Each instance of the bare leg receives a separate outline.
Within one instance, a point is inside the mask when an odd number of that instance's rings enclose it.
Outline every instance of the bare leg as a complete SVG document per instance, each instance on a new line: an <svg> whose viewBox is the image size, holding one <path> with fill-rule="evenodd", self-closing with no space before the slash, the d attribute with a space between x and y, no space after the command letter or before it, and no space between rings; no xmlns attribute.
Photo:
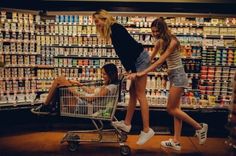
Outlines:
<svg viewBox="0 0 236 156"><path fill-rule="evenodd" d="M174 117L174 139L173 137L174 142L179 142L181 134L182 128L182 120L178 119L179 118Z"/></svg>
<svg viewBox="0 0 236 156"><path fill-rule="evenodd" d="M182 121L184 121L191 125L192 126L196 129L201 129L201 125L184 112L179 108L180 104L180 98L183 91L183 88L177 87L172 86L170 90L170 92L167 105L167 110L170 114L174 116L174 127L175 125L174 132L174 141L179 141L179 140L181 133L182 125Z"/></svg>
<svg viewBox="0 0 236 156"><path fill-rule="evenodd" d="M68 80L67 81L65 77L59 77L55 79L52 84L49 90L49 92L44 104L47 105L49 105L53 98L55 94L58 87L63 86L71 86L71 84Z"/></svg>
<svg viewBox="0 0 236 156"><path fill-rule="evenodd" d="M148 132L150 127L149 126L149 108L146 96L145 90L146 88L147 77L146 75L135 79L136 95L138 100L140 104L142 117L143 123L143 130L146 134Z"/></svg>
<svg viewBox="0 0 236 156"><path fill-rule="evenodd" d="M130 96L129 101L129 102L126 115L124 122L126 125L131 125L131 121L135 110L137 100L136 96L135 85L134 79L133 81L132 79L131 84L129 91Z"/></svg>

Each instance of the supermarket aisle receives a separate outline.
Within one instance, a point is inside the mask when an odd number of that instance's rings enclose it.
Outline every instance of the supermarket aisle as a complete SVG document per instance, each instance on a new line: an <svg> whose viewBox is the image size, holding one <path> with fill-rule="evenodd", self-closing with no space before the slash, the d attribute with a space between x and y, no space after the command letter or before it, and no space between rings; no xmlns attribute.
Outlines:
<svg viewBox="0 0 236 156"><path fill-rule="evenodd" d="M78 151L74 152L70 152L67 148L67 144L59 144L65 132L35 132L33 133L29 133L17 135L13 135L5 136L0 137L0 156L37 156L76 156L80 155L83 156L87 155L106 156L112 155L115 156L120 156L120 149L118 143L110 144L84 143L80 145ZM132 155L141 155L150 156L154 155L158 156L173 155L204 156L208 156L212 155L217 156L233 156L234 154L228 147L224 142L226 140L222 138L209 138L206 145L202 146L197 144L197 139L193 137L183 137L182 142L183 150L177 153L170 150L162 149L159 144L161 140L170 138L169 136L157 135L146 144L142 146L137 146L135 142L138 136L136 135L131 135L128 137L127 144L132 148Z"/></svg>

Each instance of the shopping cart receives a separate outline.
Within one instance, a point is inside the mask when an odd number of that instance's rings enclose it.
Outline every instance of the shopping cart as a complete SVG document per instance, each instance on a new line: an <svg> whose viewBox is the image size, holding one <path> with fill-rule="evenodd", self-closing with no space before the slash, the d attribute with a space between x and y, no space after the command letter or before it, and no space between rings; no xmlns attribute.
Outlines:
<svg viewBox="0 0 236 156"><path fill-rule="evenodd" d="M119 95L120 95L122 81L116 86L115 91L109 93L104 96L96 96L93 94L89 94L84 91L84 87L88 88L89 87L99 88L103 85L100 83L89 83L85 84L81 87L74 86L72 87L66 87L60 88L60 115L62 116L80 118L84 118L91 119L91 123L96 127L92 130L88 130L68 131L62 139L61 143L68 142L68 149L71 151L75 151L79 148L79 143L84 142L112 143L119 143L120 147L120 151L121 155L129 155L131 151L129 146L124 143L127 139L127 134L113 126L112 127L112 122L117 120L114 115L117 107ZM108 121L111 123L112 129L104 129L103 121Z"/></svg>

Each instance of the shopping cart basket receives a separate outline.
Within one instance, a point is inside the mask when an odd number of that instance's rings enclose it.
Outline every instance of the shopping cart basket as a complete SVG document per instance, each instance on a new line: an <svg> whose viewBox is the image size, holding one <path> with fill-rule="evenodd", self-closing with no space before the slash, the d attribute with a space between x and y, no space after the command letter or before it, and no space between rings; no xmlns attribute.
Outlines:
<svg viewBox="0 0 236 156"><path fill-rule="evenodd" d="M112 126L112 122L117 120L114 115L117 107L119 95L120 96L122 80L112 92L107 93L105 96L97 96L93 94L90 94L84 91L84 87L89 88L94 87L94 89L102 87L102 83L92 83L82 84L84 85L79 87L77 86L60 88L60 115L62 116L80 118L85 118L90 119L93 124L95 128L92 130L88 130L68 131L62 139L61 143L68 142L68 149L71 151L76 151L79 145L79 143L84 142L112 143L120 143L120 151L121 155L129 155L131 151L129 146L124 143L127 139L127 134L113 126ZM109 121L113 129L104 129L103 121ZM96 134L95 136L90 134Z"/></svg>

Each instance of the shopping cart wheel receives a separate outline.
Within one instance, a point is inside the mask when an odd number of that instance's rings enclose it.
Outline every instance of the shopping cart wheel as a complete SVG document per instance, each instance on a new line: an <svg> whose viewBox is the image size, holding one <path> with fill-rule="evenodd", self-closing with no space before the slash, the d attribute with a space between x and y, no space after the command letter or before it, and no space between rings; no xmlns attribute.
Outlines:
<svg viewBox="0 0 236 156"><path fill-rule="evenodd" d="M74 152L77 150L79 145L78 146L78 142L74 141L69 141L68 143L68 147L69 151Z"/></svg>
<svg viewBox="0 0 236 156"><path fill-rule="evenodd" d="M77 135L72 135L71 137L70 135L70 140L72 141L68 141L68 149L73 152L77 150L80 142L80 137Z"/></svg>
<svg viewBox="0 0 236 156"><path fill-rule="evenodd" d="M126 142L127 138L127 134L123 132L122 132L119 138L120 142Z"/></svg>
<svg viewBox="0 0 236 156"><path fill-rule="evenodd" d="M131 154L131 150L129 146L125 145L122 145L120 148L120 152L122 156L127 156Z"/></svg>

